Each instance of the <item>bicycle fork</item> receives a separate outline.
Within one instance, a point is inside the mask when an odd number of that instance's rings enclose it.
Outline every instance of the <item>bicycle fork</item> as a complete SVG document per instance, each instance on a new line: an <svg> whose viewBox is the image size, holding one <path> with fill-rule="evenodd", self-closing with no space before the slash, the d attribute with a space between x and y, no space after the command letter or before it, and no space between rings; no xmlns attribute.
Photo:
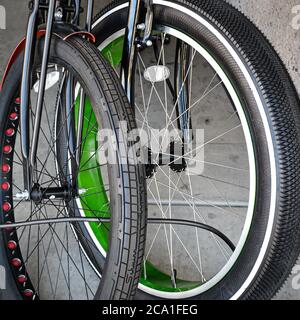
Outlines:
<svg viewBox="0 0 300 320"><path fill-rule="evenodd" d="M45 30L42 61L41 64L41 71L39 77L37 99L35 113L35 117L33 125L32 140L30 137L30 95L34 58L37 41L37 35L39 20L39 11L41 7L41 0L34 0L29 3L31 3L31 12L29 16L27 28L24 55L24 60L22 73L21 90L20 124L21 134L21 146L23 162L24 186L25 193L29 198L31 194L33 182L38 177L35 177L37 161L37 153L41 122L44 103L45 88L47 76L50 48L53 28L55 20L55 14L61 9L61 5L69 1L49 0L47 8L47 20ZM88 0L87 15L86 20L85 31L91 32L92 10L94 0ZM67 85L66 90L67 104L71 104L66 109L72 108L72 92L73 94L72 79L65 78ZM78 156L75 152L79 153L80 149L77 142L73 139L71 149L74 153L74 158L78 160ZM78 23L80 8L80 0L76 0L76 8L72 23L76 20ZM74 132L75 124L71 121L67 121L68 132ZM84 103L81 103L79 113L83 118L83 111ZM84 102L83 92L81 97ZM78 119L79 125L82 119Z"/></svg>
<svg viewBox="0 0 300 320"><path fill-rule="evenodd" d="M130 3L127 27L125 33L123 52L121 64L121 79L123 87L132 106L133 110L135 109L134 94L134 66L136 62L138 50L154 45L154 52L157 48L154 41L152 43L152 32L154 16L153 9L153 0L132 0ZM175 88L172 88L171 82L167 81L169 89L173 97L176 107L178 127L181 130L182 140L181 150L182 156L185 152L185 144L190 143L193 138L191 131L191 122L189 109L190 101L190 86L192 57L190 47L182 41L177 41L176 48L175 70L174 80ZM171 144L170 148L171 160L171 167L176 170L184 170L186 166L183 158L182 164L176 165L174 156L179 153L175 151L175 145ZM151 164L151 151L149 148L149 159ZM144 21L141 21L141 17L145 17ZM160 59L157 54L158 64ZM143 36L139 35L143 32Z"/></svg>
<svg viewBox="0 0 300 320"><path fill-rule="evenodd" d="M32 170L36 165L36 160L37 146L39 138L45 88L50 47L56 0L49 0L48 16L45 34L45 38L42 62L41 67L41 72L39 82L38 95L36 105L36 112L33 130L33 137L30 151L30 90L33 65L35 50L37 39L37 29L40 0L34 0L32 11L30 15L27 28L25 49L24 54L23 73L21 85L21 107L20 112L21 134L21 147L23 160L24 176L24 187L30 194L31 188L32 174Z"/></svg>
<svg viewBox="0 0 300 320"><path fill-rule="evenodd" d="M141 49L143 47L152 46L151 37L153 21L153 5L152 0L131 0L130 3L127 27L125 33L124 45L123 50L121 65L121 80L123 87L132 106L134 107L134 74L133 70L137 55L137 48ZM146 9L145 21L139 24L142 14ZM138 31L144 31L144 36L139 39L138 36Z"/></svg>

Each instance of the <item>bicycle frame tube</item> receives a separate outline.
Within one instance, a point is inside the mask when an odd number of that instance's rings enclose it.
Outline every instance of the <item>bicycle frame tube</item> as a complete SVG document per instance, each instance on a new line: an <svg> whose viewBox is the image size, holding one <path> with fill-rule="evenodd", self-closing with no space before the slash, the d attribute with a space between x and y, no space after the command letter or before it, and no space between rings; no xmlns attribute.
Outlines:
<svg viewBox="0 0 300 320"><path fill-rule="evenodd" d="M78 127L77 129L78 133L76 141L76 144L74 152L74 156L78 167L80 166L81 143L82 133L83 124L84 112L85 102L86 98L83 90L81 87L80 92L80 100L78 116ZM86 21L86 25L85 27L87 32L91 32L92 26L93 10L94 0L88 0L87 14ZM69 132L75 132L75 128L74 121L73 122L73 128L69 128ZM73 183L74 186L74 180L72 183Z"/></svg>
<svg viewBox="0 0 300 320"><path fill-rule="evenodd" d="M128 18L128 23L125 34L124 45L121 66L121 78L122 84L129 100L133 105L133 97L134 95L132 86L133 76L132 72L134 63L136 56L136 47L135 43L137 32L137 25L140 13L141 5L142 0L131 0L130 3Z"/></svg>
<svg viewBox="0 0 300 320"><path fill-rule="evenodd" d="M43 107L43 103L45 90L45 86L47 74L49 53L50 51L50 47L54 17L55 6L56 4L56 0L49 0L49 4L47 24L45 37L45 41L43 51L40 80L39 81L39 87L37 101L35 119L33 132L32 147L30 158L30 163L32 167L36 167L36 158L37 148L39 137L40 131L41 119Z"/></svg>
<svg viewBox="0 0 300 320"><path fill-rule="evenodd" d="M91 32L92 26L93 10L94 0L88 0L87 12L86 23L86 30L87 32Z"/></svg>

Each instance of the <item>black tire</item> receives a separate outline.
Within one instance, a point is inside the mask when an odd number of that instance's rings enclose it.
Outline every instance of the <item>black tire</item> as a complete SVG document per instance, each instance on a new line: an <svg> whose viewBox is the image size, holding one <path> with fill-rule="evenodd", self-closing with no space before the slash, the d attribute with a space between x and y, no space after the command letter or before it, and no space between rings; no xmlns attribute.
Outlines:
<svg viewBox="0 0 300 320"><path fill-rule="evenodd" d="M250 231L242 253L226 276L212 288L200 295L192 297L192 299L271 299L279 290L290 273L299 254L300 244L300 165L299 161L300 151L299 143L300 127L299 99L285 67L272 47L262 34L246 17L224 1L218 0L176 0L172 1L154 1L154 25L168 26L180 31L200 44L208 50L229 76L244 104L244 108L251 125L251 132L255 147L255 156L258 169L255 212ZM98 46L115 33L126 27L128 6L126 1L116 1L98 14L94 20L93 32L96 37ZM156 299L157 297L139 290L135 299Z"/></svg>
<svg viewBox="0 0 300 320"><path fill-rule="evenodd" d="M146 216L144 194L144 173L140 166L129 160L129 155L126 161L112 166L111 172L114 183L110 186L113 191L111 195L111 212L109 253L106 259L99 288L95 295L95 299L107 299L117 300L130 299L134 296L138 282L143 254L145 235L145 228ZM131 109L116 76L110 67L95 48L85 40L78 38L72 38L65 41L54 35L51 45L49 62L58 64L73 72L80 81L91 101L93 109L99 123L114 130L118 130L120 121L127 121L129 130L135 127L135 123ZM0 265L6 267L7 287L0 294L0 299L30 299L37 298L36 292L26 295L28 289L32 290L29 276L24 284L17 283L17 277L21 274L25 274L26 270L23 264L18 268L12 266L11 262L13 258L18 257L22 262L22 253L17 249L12 251L7 248L7 243L13 237L17 243L16 230L1 231L0 258ZM14 148L16 136L6 137L5 132L6 128L13 125L17 129L19 124L17 120L13 122L9 119L9 115L16 107L15 100L19 95L19 89L22 72L23 54L21 54L13 65L4 84L0 99L1 111L0 110L1 149L8 144ZM15 220L13 208L9 213L5 212L1 206L0 222L5 223ZM13 169L13 160L11 156L1 152L0 159L1 164L9 164ZM43 38L38 42L38 48L35 63L39 63L43 46ZM7 193L1 189L2 203L8 199L12 200L11 190ZM12 174L6 174L2 173L0 185L5 181L10 181ZM118 179L119 183L115 183Z"/></svg>

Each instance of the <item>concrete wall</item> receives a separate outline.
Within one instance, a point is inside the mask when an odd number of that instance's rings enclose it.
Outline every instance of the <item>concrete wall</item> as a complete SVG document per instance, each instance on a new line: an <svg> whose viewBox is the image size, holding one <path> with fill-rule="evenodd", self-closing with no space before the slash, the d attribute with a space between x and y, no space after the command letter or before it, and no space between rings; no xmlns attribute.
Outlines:
<svg viewBox="0 0 300 320"><path fill-rule="evenodd" d="M255 22L264 33L271 41L287 66L290 73L296 85L299 93L300 91L300 77L298 72L300 60L300 31L294 30L291 25L294 15L291 9L298 4L300 4L300 0L288 0L284 1L278 0L230 0L228 1L244 12L251 20ZM0 30L0 74L2 74L4 66L12 49L24 33L27 17L27 0L0 0L0 4L6 8L7 14L7 30ZM111 1L108 0L95 0L95 12Z"/></svg>

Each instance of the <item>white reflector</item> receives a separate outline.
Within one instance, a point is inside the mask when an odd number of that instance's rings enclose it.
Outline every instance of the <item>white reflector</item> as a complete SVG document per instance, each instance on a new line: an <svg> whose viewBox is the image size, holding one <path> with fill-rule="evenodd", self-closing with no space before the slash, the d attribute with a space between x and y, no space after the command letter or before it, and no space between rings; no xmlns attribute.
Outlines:
<svg viewBox="0 0 300 320"><path fill-rule="evenodd" d="M153 82L151 83L159 82L163 81L169 78L170 74L169 68L165 67L167 66L163 66L157 65L159 66L152 66L148 68L144 71L144 78L148 81Z"/></svg>

